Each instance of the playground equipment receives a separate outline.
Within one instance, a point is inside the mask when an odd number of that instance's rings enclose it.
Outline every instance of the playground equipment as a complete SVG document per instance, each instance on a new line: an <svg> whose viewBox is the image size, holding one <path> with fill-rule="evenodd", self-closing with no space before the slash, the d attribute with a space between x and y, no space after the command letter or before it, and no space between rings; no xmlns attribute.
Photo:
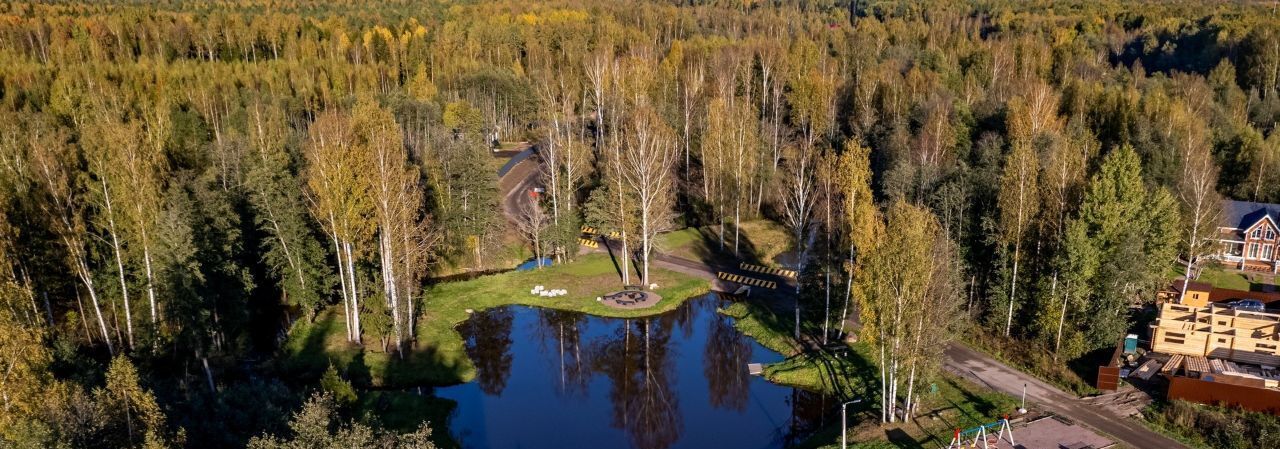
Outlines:
<svg viewBox="0 0 1280 449"><path fill-rule="evenodd" d="M945 449L975 449L980 447L984 449L997 449L1001 440L1005 438L1010 447L1016 447L1013 437L1012 429L1008 421L1008 416L1006 415L999 421L964 430L955 429L954 438ZM997 430L993 435L990 430Z"/></svg>

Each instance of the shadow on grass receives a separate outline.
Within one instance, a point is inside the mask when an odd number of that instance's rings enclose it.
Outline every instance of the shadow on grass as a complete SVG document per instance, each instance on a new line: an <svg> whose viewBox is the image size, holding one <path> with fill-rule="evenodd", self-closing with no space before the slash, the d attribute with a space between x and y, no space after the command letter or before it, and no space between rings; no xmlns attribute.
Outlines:
<svg viewBox="0 0 1280 449"><path fill-rule="evenodd" d="M918 448L923 449L924 447L921 443L912 437L906 432L900 428L894 428L886 430L885 433L886 439L898 447L903 448Z"/></svg>
<svg viewBox="0 0 1280 449"><path fill-rule="evenodd" d="M462 370L462 366L454 359L441 356L436 345L422 345L407 352L403 360L391 353L392 359L387 366L384 374L385 384L395 386L418 385L427 385L444 386L462 383L466 377Z"/></svg>
<svg viewBox="0 0 1280 449"><path fill-rule="evenodd" d="M381 427L399 432L409 432L417 430L423 423L430 423L432 430L432 440L440 449L453 449L458 447L458 443L451 438L446 422L458 405L455 401L410 391L371 390L360 393L359 415L366 415L375 417Z"/></svg>
<svg viewBox="0 0 1280 449"><path fill-rule="evenodd" d="M299 323L283 349L278 365L285 375L303 382L316 382L331 363L343 370L341 374L356 386L362 388L389 385L447 385L461 383L464 376L457 361L441 356L435 345L420 345L407 351L403 360L393 352L382 352L374 345L358 345L344 341L330 341L327 337L345 335L343 318L331 311L323 314L311 325Z"/></svg>
<svg viewBox="0 0 1280 449"><path fill-rule="evenodd" d="M618 245L617 251L621 254L621 244L609 239L602 239L603 241L604 247L609 256L610 260L620 281L623 277L623 272L622 263L619 254L615 254L614 244ZM635 264L631 262L630 266L635 268ZM638 276L641 274L637 272L636 275Z"/></svg>
<svg viewBox="0 0 1280 449"><path fill-rule="evenodd" d="M280 362L280 368L291 377L297 378L305 381L314 381L318 379L332 362L332 356L329 351L326 337L332 333L337 332L339 324L332 314L326 313L317 318L315 322L309 324L305 324L299 321L291 331L295 334L302 333L301 339L296 335L291 336L284 347L284 356Z"/></svg>
<svg viewBox="0 0 1280 449"><path fill-rule="evenodd" d="M749 236L745 231L741 231L738 240L738 253L734 253L733 225L725 224L723 247L718 230L718 226L697 228L697 232L701 245L694 246L692 253L703 263L718 269L731 268L737 268L737 263L730 263L735 260L761 264L761 254Z"/></svg>
<svg viewBox="0 0 1280 449"><path fill-rule="evenodd" d="M946 384L960 393L963 400L960 404L948 397L947 401L951 407L958 411L964 419L971 423L985 423L988 418L1000 412L998 405L983 397L972 393L950 377L943 377ZM962 405L968 403L968 407ZM964 426L969 424L960 423Z"/></svg>
<svg viewBox="0 0 1280 449"><path fill-rule="evenodd" d="M496 268L484 270L473 271L469 271L443 276L434 277L426 279L423 283L430 284L465 281L491 275L500 274L515 271L516 268L508 267L506 268Z"/></svg>
<svg viewBox="0 0 1280 449"><path fill-rule="evenodd" d="M1080 378L1082 382L1092 385L1093 381L1097 376L1099 366L1108 364L1111 357L1115 351L1115 347L1104 347L1087 353L1077 358L1067 362L1067 368L1073 373Z"/></svg>

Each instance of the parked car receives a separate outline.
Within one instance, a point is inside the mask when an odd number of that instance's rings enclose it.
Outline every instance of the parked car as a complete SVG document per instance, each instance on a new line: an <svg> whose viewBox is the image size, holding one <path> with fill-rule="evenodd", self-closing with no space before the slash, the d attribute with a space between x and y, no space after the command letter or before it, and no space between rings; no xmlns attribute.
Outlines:
<svg viewBox="0 0 1280 449"><path fill-rule="evenodd" d="M1265 306L1261 301L1249 299L1240 299L1227 304L1234 309L1253 312L1265 312Z"/></svg>

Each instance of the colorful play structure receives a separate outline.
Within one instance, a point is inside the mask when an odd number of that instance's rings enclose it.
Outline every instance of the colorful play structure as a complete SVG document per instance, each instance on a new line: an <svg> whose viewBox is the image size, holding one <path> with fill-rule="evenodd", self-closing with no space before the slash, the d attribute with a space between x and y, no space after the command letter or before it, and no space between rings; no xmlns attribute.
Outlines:
<svg viewBox="0 0 1280 449"><path fill-rule="evenodd" d="M978 448L989 449L998 448L1001 440L1006 440L1010 447L1016 447L1013 437L1012 430L1006 415L999 421L964 430L957 428L952 441L945 449L974 449ZM993 429L995 433L991 433Z"/></svg>

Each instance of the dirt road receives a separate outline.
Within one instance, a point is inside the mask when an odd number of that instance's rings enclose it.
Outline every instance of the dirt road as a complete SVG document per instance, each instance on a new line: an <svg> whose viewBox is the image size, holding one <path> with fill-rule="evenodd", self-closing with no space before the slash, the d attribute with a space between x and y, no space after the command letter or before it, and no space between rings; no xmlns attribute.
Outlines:
<svg viewBox="0 0 1280 449"><path fill-rule="evenodd" d="M530 145L521 146L517 151L510 151L495 154L495 157L510 157L525 152L535 153L521 160L504 173L499 173L499 190L502 195L502 203L503 211L507 218L514 224L520 213L520 207L523 202L528 200L527 196L532 188L540 187L538 159L534 147Z"/></svg>

